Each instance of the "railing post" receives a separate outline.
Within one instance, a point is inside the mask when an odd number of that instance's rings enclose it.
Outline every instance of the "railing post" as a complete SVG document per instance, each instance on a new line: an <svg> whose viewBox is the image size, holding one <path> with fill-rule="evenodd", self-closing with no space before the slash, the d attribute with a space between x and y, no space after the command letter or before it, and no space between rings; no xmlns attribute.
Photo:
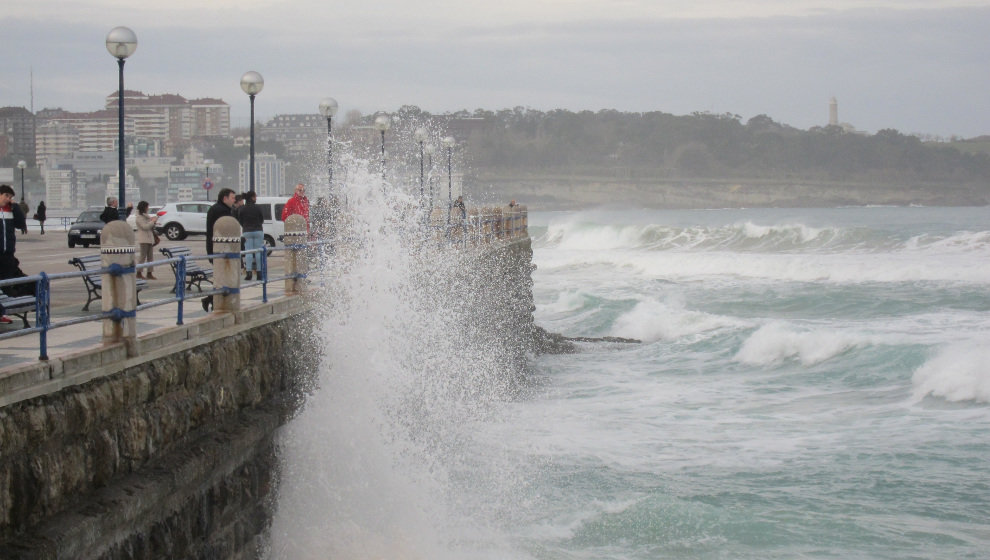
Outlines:
<svg viewBox="0 0 990 560"><path fill-rule="evenodd" d="M225 216L218 219L214 226L213 235L213 245L215 253L225 254L223 258L214 259L214 286L227 290L227 294L218 294L214 296L214 311L225 312L235 312L240 310L240 261L241 226L234 217Z"/></svg>
<svg viewBox="0 0 990 560"><path fill-rule="evenodd" d="M285 273L287 277L285 281L285 294L298 294L302 292L303 285L302 278L297 278L297 275L305 275L307 268L305 256L301 247L307 236L307 229L305 220L302 216L293 214L285 220L283 241L289 248L286 253Z"/></svg>
<svg viewBox="0 0 990 560"><path fill-rule="evenodd" d="M101 266L110 270L102 275L103 339L104 344L123 342L128 356L132 357L137 355L136 321L136 308L137 296L135 272L135 241L134 234L129 225L123 220L118 220L105 224L101 234Z"/></svg>

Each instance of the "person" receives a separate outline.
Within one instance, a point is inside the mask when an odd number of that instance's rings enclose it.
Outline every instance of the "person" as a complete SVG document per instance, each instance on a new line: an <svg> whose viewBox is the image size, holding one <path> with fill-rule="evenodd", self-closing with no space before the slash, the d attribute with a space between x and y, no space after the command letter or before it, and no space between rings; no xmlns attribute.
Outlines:
<svg viewBox="0 0 990 560"><path fill-rule="evenodd" d="M154 243L154 228L156 224L158 216L149 216L147 212L150 204L146 201L142 200L137 205L137 213L135 222L137 229L136 238L138 253L138 264L154 261L152 254ZM153 266L147 269L147 279L152 280L158 280L153 274ZM144 278L143 274L143 270L139 270L136 275L137 278Z"/></svg>
<svg viewBox="0 0 990 560"><path fill-rule="evenodd" d="M38 206L36 211L35 218L40 224L41 235L45 235L44 224L46 220L47 209L44 201L41 201Z"/></svg>
<svg viewBox="0 0 990 560"><path fill-rule="evenodd" d="M263 231L264 217L260 206L256 205L256 194L253 190L243 194L244 204L237 213L236 217L241 225L245 251L264 248L264 235ZM246 281L252 280L253 271L258 271L257 279L262 280L260 265L260 256L256 253L247 253L245 257Z"/></svg>
<svg viewBox="0 0 990 560"><path fill-rule="evenodd" d="M19 205L14 203L15 192L11 186L4 184L0 186L0 280L26 276L19 267L19 260L15 257L16 231L26 231L26 220L23 212ZM34 294L34 286L29 284L17 284L6 286L3 290L6 295L13 297ZM0 323L7 324L13 322L10 318L3 314L3 310L0 306Z"/></svg>
<svg viewBox="0 0 990 560"><path fill-rule="evenodd" d="M134 210L134 206L132 202L127 202L127 204L123 214L121 215L120 215L119 219L124 220L126 220Z"/></svg>
<svg viewBox="0 0 990 560"><path fill-rule="evenodd" d="M231 210L231 215L237 220L240 208L244 206L247 193L239 193L235 195L235 200Z"/></svg>
<svg viewBox="0 0 990 560"><path fill-rule="evenodd" d="M99 219L105 223L109 223L112 221L120 219L118 208L118 200L114 197L107 197L106 201L106 205Z"/></svg>
<svg viewBox="0 0 990 560"><path fill-rule="evenodd" d="M300 215L305 219L307 226L307 232L309 229L309 202L305 195L305 186L301 183L296 185L293 196L288 200L283 209L281 218L283 222L291 215L296 214Z"/></svg>
<svg viewBox="0 0 990 560"><path fill-rule="evenodd" d="M210 207L207 213L206 228L206 248L207 254L213 254L213 231L216 221L222 217L231 215L231 211L236 195L232 189L228 188L224 188L219 191L216 203ZM204 311L208 312L213 303L213 295L204 297L201 301Z"/></svg>
<svg viewBox="0 0 990 560"><path fill-rule="evenodd" d="M459 209L462 220L466 218L466 211L465 204L463 200L463 196L459 196L453 204L454 208Z"/></svg>

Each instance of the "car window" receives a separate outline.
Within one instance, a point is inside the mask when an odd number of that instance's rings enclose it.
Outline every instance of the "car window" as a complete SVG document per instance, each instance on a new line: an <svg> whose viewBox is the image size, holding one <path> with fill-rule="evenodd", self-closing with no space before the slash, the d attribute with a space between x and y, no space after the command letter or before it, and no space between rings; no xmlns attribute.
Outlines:
<svg viewBox="0 0 990 560"><path fill-rule="evenodd" d="M276 203L275 206L275 210L276 216L278 221L283 221L282 219L282 215L285 204L283 203Z"/></svg>
<svg viewBox="0 0 990 560"><path fill-rule="evenodd" d="M197 209L196 211L200 213L206 214L209 210L211 206L212 205L204 204L199 204Z"/></svg>
<svg viewBox="0 0 990 560"><path fill-rule="evenodd" d="M193 204L177 204L175 209L179 212L195 212L197 205Z"/></svg>
<svg viewBox="0 0 990 560"><path fill-rule="evenodd" d="M81 222L90 222L101 221L100 218L101 212L88 212L88 211L80 214L76 221Z"/></svg>
<svg viewBox="0 0 990 560"><path fill-rule="evenodd" d="M272 220L271 209L271 204L262 203L257 205L260 209L262 214L265 221Z"/></svg>

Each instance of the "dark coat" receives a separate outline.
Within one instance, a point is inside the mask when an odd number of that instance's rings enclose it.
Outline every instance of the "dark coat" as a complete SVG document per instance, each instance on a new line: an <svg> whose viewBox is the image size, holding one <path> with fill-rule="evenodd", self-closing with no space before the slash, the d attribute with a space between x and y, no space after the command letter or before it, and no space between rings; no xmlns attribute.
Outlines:
<svg viewBox="0 0 990 560"><path fill-rule="evenodd" d="M106 206L100 216L101 221L105 223L109 223L116 220L120 219L119 211L116 207Z"/></svg>
<svg viewBox="0 0 990 560"><path fill-rule="evenodd" d="M240 207L237 216L236 216L242 227L243 231L247 232L252 231L263 231L264 217L260 206L255 203L247 202Z"/></svg>
<svg viewBox="0 0 990 560"><path fill-rule="evenodd" d="M9 209L0 209L0 242L0 254L7 255L13 255L15 251L16 239L16 231L19 230L23 231L27 229L25 216L18 204L11 202Z"/></svg>
<svg viewBox="0 0 990 560"><path fill-rule="evenodd" d="M215 223L219 218L232 215L231 208L222 202L218 202L211 206L207 214L206 229L206 248L207 254L213 254L213 232Z"/></svg>

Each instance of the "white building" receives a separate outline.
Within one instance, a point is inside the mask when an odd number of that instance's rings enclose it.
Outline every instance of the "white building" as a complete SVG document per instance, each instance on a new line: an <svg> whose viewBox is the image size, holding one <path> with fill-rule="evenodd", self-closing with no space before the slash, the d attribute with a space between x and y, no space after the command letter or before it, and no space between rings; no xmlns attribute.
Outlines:
<svg viewBox="0 0 990 560"><path fill-rule="evenodd" d="M285 192L285 162L278 160L274 154L263 153L255 155L255 191L258 196L282 196ZM250 180L248 173L249 166L249 159L244 159L239 162L239 183L241 192L248 192Z"/></svg>

